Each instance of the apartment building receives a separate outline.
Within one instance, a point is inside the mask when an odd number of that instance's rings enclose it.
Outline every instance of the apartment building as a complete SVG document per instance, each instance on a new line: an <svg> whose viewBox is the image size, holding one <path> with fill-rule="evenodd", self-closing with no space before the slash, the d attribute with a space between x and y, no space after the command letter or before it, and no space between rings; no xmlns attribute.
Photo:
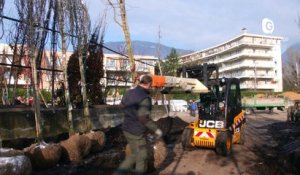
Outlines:
<svg viewBox="0 0 300 175"><path fill-rule="evenodd" d="M246 91L254 91L252 90L271 92L281 92L283 88L282 79L281 43L282 37L271 36L269 35L262 35L250 34L246 32L238 36L221 44L217 45L213 47L182 56L180 60L182 64L201 64L205 63L212 64L218 64L219 68L219 77L234 77L240 79L240 89Z"/></svg>
<svg viewBox="0 0 300 175"><path fill-rule="evenodd" d="M0 63L2 64L0 68L0 74L6 81L7 86L11 86L15 83L16 79L12 75L11 70L17 70L18 68L19 73L17 83L18 87L25 87L30 86L31 82L31 69L28 67L31 67L30 62L27 51L26 51L22 58L18 55L14 56L14 52L8 44L0 44ZM41 89L50 90L52 89L52 77L54 77L54 89L57 86L59 81L63 80L62 63L62 52L56 52L55 57L56 57L55 62L55 67L53 67L53 53L49 51L43 51L41 59L41 70L38 71L42 77L39 85ZM72 52L67 52L65 57L69 58L71 56ZM52 71L53 68L59 71ZM19 64L22 67L17 67ZM10 66L14 64L15 66Z"/></svg>
<svg viewBox="0 0 300 175"><path fill-rule="evenodd" d="M105 73L105 77L100 81L107 87L127 87L131 86L133 81L131 76L130 73L130 68L129 59L123 56L116 54L104 54L104 58L103 62ZM158 60L158 58L153 56L135 55L134 56L136 67L136 72L139 74L144 74L148 73L150 74L154 74L155 69L155 65Z"/></svg>
<svg viewBox="0 0 300 175"><path fill-rule="evenodd" d="M129 60L123 56L116 54L104 54L103 64L103 68L105 72L104 78L100 82L106 87L130 87L132 84L132 79L130 75L130 67ZM24 67L31 67L30 60L26 52L21 60L19 56L13 58L14 52L8 44L0 44L0 63L2 64L0 68L0 74L4 79L7 85L13 85L15 81L13 76L10 76L11 68L10 64L25 66L20 68L19 67L18 86L25 87L31 84L30 81L31 73L30 69ZM54 69L59 71L51 71L53 67L53 54L49 51L44 51L42 56L41 63L41 68L44 69L39 71L42 77L42 81L40 83L40 89L52 90L52 76L54 76L54 81L55 89L59 81L63 80L62 65L62 52L56 52L55 66ZM154 74L154 67L159 58L153 56L134 55L136 67L137 74L143 74L147 73ZM66 55L67 61L72 54L72 52L67 52ZM13 67L14 69L17 67Z"/></svg>

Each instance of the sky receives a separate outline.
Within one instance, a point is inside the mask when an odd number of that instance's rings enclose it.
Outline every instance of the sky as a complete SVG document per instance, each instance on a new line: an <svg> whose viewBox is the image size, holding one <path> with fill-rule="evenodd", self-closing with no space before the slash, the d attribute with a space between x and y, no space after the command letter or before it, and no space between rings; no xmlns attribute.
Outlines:
<svg viewBox="0 0 300 175"><path fill-rule="evenodd" d="M246 28L248 33L255 34L264 34L262 30L262 19L267 18L272 20L274 24L274 32L270 35L283 37L282 44L282 52L289 46L300 41L300 28L297 21L300 16L300 0L205 0L126 0L127 17L132 41L133 40L148 41L162 44L171 47L196 51L205 49L220 44L236 37L242 33L242 28ZM89 9L91 18L95 24L107 10L106 19L106 25L105 42L118 41L124 41L124 35L121 28L114 22L112 8L108 6L107 0L85 0ZM159 41L159 30L160 28L161 37Z"/></svg>
<svg viewBox="0 0 300 175"><path fill-rule="evenodd" d="M159 42L164 45L175 48L198 51L212 47L225 42L242 34L242 28L246 28L248 33L255 34L264 34L262 30L262 19L267 18L272 20L274 24L274 32L270 35L283 37L282 44L282 52L291 45L296 43L300 43L300 26L297 21L300 19L300 0L204 0L124 0L126 3L127 17L132 41L133 40L147 41L157 43ZM112 9L108 4L108 0L81 0L87 4L92 22L97 23L106 12L106 30L104 40L105 42L118 41L125 41L122 29L113 19L113 13ZM14 7L13 6L13 0L7 0L5 6L5 10L4 15L13 16ZM159 29L161 34L159 40Z"/></svg>

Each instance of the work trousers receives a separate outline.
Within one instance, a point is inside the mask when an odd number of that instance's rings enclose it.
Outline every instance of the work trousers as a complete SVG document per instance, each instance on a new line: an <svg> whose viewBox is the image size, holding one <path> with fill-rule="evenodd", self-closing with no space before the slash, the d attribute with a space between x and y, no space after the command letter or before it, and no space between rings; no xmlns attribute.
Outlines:
<svg viewBox="0 0 300 175"><path fill-rule="evenodd" d="M132 169L135 164L135 174L142 175L142 174L146 174L147 170L147 166L148 152L146 143L146 139L144 135L137 136L124 131L123 131L125 138L126 138L130 148L131 154L127 155L125 159L121 164L118 169L114 174L115 175L119 175L128 174Z"/></svg>

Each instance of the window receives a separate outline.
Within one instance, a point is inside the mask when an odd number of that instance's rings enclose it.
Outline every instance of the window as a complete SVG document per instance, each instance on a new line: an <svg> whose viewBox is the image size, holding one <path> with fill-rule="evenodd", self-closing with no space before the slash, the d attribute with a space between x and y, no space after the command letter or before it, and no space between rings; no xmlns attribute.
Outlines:
<svg viewBox="0 0 300 175"><path fill-rule="evenodd" d="M122 70L126 70L130 68L129 64L129 60L123 60L121 61L122 65L121 63L121 68Z"/></svg>
<svg viewBox="0 0 300 175"><path fill-rule="evenodd" d="M229 94L230 99L230 103L233 105L237 105L237 96L236 92L237 88L236 89L236 84L231 84L230 87L230 96Z"/></svg>
<svg viewBox="0 0 300 175"><path fill-rule="evenodd" d="M107 59L106 64L106 68L109 69L116 69L116 60L112 59Z"/></svg>
<svg viewBox="0 0 300 175"><path fill-rule="evenodd" d="M143 61L139 63L138 66L138 71L147 71L147 64L146 63L148 62L145 61Z"/></svg>
<svg viewBox="0 0 300 175"><path fill-rule="evenodd" d="M115 85L115 75L113 74L109 74L108 76L108 80L107 83L108 81L108 85Z"/></svg>

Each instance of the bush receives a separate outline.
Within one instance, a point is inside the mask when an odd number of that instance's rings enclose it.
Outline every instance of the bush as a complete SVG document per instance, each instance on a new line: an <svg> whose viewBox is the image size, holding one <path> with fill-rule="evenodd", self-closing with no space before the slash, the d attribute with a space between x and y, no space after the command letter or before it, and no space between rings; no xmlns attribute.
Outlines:
<svg viewBox="0 0 300 175"><path fill-rule="evenodd" d="M44 98L47 103L52 101L52 96L50 91L45 90L41 90L41 94L42 94Z"/></svg>

